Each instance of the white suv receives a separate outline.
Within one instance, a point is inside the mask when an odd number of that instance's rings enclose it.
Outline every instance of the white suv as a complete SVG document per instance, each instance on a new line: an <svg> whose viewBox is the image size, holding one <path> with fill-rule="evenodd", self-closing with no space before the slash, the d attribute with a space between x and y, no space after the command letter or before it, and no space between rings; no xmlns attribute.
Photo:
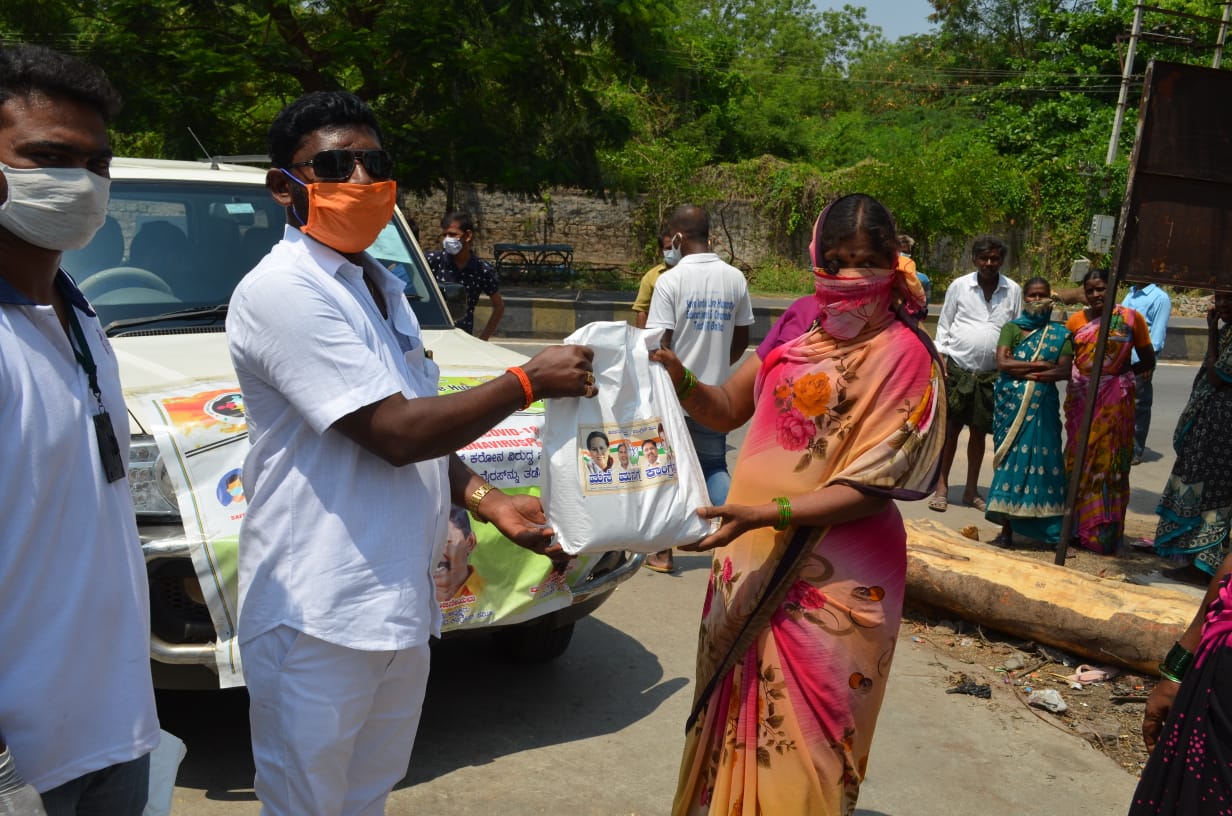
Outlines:
<svg viewBox="0 0 1232 816"><path fill-rule="evenodd" d="M152 622L151 649L156 685L169 688L205 688L239 684L243 681L234 646L234 583L239 521L243 518L242 461L247 448L242 400L230 362L224 332L225 312L234 287L282 235L285 214L264 188L265 170L229 164L116 159L113 166L108 221L85 249L66 253L62 263L94 306L117 354L133 432L128 474L149 577ZM564 581L549 578L547 560L505 542L487 525L475 525L470 543L451 555L458 585L449 586L447 562L439 565L438 596L445 614L446 633L491 632L500 648L516 660L549 660L565 651L576 620L595 609L642 561L621 552L576 560ZM442 390L465 388L524 360L524 356L456 330L447 304L401 214L397 212L369 252L407 282L406 293L424 331L425 343L442 369ZM541 406L531 406L461 452L463 459L505 488L535 491L539 483L538 431L544 421ZM461 296L460 287L451 284L451 300Z"/></svg>

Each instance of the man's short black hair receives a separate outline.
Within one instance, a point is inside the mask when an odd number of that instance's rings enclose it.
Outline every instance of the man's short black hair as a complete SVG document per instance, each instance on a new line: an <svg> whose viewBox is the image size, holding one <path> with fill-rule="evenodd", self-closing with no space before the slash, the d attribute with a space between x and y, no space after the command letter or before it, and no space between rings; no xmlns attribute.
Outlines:
<svg viewBox="0 0 1232 816"><path fill-rule="evenodd" d="M1003 241L995 236L986 234L978 237L974 240L972 247L972 259L992 251L996 251L1004 262L1007 255L1007 246Z"/></svg>
<svg viewBox="0 0 1232 816"><path fill-rule="evenodd" d="M280 112L271 125L268 135L269 156L274 167L286 168L291 164L295 152L310 134L323 128L357 126L370 128L381 142L381 133L375 115L371 108L355 94L345 91L315 91L304 94Z"/></svg>
<svg viewBox="0 0 1232 816"><path fill-rule="evenodd" d="M15 97L25 97L35 92L51 97L67 98L95 109L107 124L120 112L121 97L100 69L76 58L42 46L21 44L0 46L0 105Z"/></svg>
<svg viewBox="0 0 1232 816"><path fill-rule="evenodd" d="M455 221L463 232L474 231L473 220L469 212L463 211L457 211L448 213L442 217L440 224L442 231L447 230Z"/></svg>

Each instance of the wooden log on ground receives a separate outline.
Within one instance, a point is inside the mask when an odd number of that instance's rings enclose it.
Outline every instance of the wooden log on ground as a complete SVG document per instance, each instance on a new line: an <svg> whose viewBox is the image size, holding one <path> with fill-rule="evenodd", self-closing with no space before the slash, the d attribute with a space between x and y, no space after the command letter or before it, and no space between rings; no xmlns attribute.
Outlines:
<svg viewBox="0 0 1232 816"><path fill-rule="evenodd" d="M969 540L932 521L907 520L908 547L907 598L1007 634L1051 645L1098 663L1114 665L1157 676L1157 666L1188 625L1200 603L1200 598L1180 590L1142 586L1118 580L1104 579Z"/></svg>

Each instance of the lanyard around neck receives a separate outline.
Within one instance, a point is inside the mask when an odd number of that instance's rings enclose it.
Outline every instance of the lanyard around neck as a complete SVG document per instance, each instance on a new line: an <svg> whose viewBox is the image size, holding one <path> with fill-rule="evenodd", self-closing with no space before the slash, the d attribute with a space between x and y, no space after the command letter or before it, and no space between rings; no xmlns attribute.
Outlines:
<svg viewBox="0 0 1232 816"><path fill-rule="evenodd" d="M72 332L70 343L75 357L87 376L90 388L99 406L103 406L101 390L99 384L97 374L98 369L91 350L76 314L76 308L66 298L66 305L68 312L68 319Z"/></svg>

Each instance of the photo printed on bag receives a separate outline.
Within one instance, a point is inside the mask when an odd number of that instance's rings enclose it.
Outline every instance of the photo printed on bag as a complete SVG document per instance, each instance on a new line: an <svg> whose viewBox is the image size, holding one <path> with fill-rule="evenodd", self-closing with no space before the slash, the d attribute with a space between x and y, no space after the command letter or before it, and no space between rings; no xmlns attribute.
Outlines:
<svg viewBox="0 0 1232 816"><path fill-rule="evenodd" d="M663 424L657 416L623 425L581 425L578 430L579 476L583 495L636 491L677 479L675 456L666 437Z"/></svg>

